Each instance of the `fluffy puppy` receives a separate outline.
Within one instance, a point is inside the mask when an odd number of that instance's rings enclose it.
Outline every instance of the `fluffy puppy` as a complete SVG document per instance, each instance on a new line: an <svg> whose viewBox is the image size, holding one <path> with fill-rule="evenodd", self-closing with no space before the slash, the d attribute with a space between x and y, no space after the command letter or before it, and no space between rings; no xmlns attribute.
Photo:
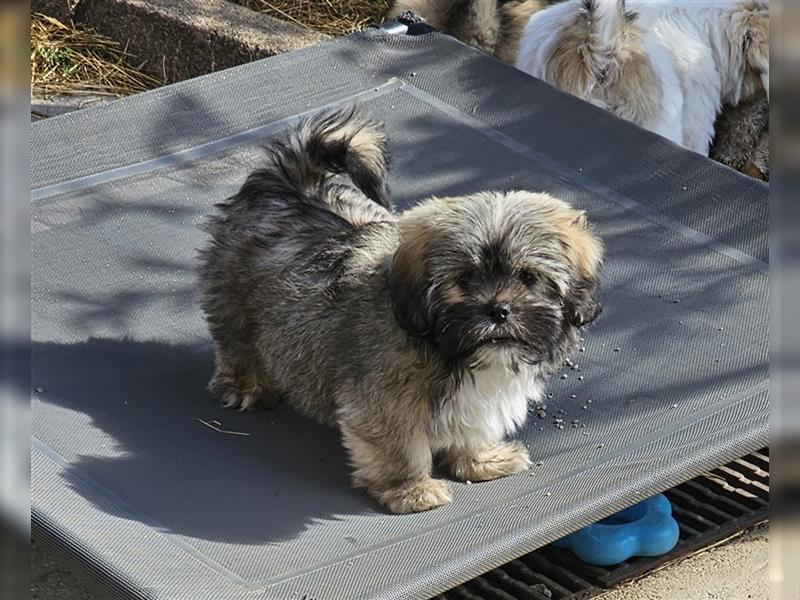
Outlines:
<svg viewBox="0 0 800 600"><path fill-rule="evenodd" d="M519 442L505 441L526 419L529 402L539 400L546 380L578 342L578 328L594 319L599 312L598 277L602 257L601 243L589 229L585 214L546 194L525 192L484 192L457 198L431 198L399 215L389 209L386 143L381 127L353 111L316 116L291 133L286 141L271 144L265 165L251 174L237 194L221 205L209 224L212 241L201 257L202 304L216 348L216 370L208 388L226 406L250 409L282 399L305 414L339 428L353 468L353 481L393 512L429 510L452 500L448 483L431 477L434 455L459 480L486 481L528 468L529 454Z"/></svg>
<svg viewBox="0 0 800 600"><path fill-rule="evenodd" d="M714 135L714 123L723 103L735 105L762 89L769 91L768 5L764 0L676 2L669 0L620 0L567 0L537 13L529 20L520 43L517 67L570 93L593 103L698 153L707 154Z"/></svg>
<svg viewBox="0 0 800 600"><path fill-rule="evenodd" d="M525 26L532 15L550 4L552 0L396 0L387 14L387 19L395 18L405 11L411 11L424 18L429 25L447 33L464 43L490 54L507 63L514 64L517 54L518 44Z"/></svg>

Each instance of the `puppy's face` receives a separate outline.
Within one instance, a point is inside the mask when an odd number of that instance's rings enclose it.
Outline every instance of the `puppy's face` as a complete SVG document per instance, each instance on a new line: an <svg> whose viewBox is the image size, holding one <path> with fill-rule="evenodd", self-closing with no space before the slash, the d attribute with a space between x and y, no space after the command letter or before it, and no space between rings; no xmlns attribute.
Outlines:
<svg viewBox="0 0 800 600"><path fill-rule="evenodd" d="M472 367L499 361L515 367L522 363L532 364L552 359L579 326L594 320L600 311L598 277L602 254L600 241L588 230L584 214L547 195L522 192L488 192L462 198L433 199L401 216L402 241L393 261L390 277L395 313L401 326L413 335L428 338L442 354Z"/></svg>

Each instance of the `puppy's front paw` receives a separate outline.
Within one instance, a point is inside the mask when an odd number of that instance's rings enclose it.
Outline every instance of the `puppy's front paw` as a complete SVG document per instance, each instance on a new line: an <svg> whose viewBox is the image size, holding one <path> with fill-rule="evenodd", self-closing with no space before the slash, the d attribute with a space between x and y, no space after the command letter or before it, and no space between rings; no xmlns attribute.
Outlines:
<svg viewBox="0 0 800 600"><path fill-rule="evenodd" d="M485 481L518 473L526 470L532 465L527 450L518 442L501 442L495 445L478 449L464 449L452 450L446 458L446 462L453 476L457 479L465 481Z"/></svg>
<svg viewBox="0 0 800 600"><path fill-rule="evenodd" d="M426 511L450 503L452 499L452 492L449 485L445 481L428 478L406 483L401 487L391 489L375 494L378 500L391 511L397 513L408 513Z"/></svg>
<svg viewBox="0 0 800 600"><path fill-rule="evenodd" d="M219 400L221 406L225 408L237 408L243 411L253 411L259 409L267 409L276 407L279 403L277 397L270 394L257 376L253 375L237 378L224 373L217 373L208 385L209 392Z"/></svg>

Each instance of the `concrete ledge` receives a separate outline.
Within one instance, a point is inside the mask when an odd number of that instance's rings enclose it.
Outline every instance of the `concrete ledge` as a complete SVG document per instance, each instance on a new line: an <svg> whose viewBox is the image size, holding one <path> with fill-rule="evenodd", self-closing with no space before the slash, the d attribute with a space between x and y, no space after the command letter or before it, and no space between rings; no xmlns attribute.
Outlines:
<svg viewBox="0 0 800 600"><path fill-rule="evenodd" d="M146 62L142 68L145 72L170 82L186 79L265 57L315 44L325 40L327 36L255 12L223 0L81 0L75 11L74 21L93 27L99 32L127 45L130 52Z"/></svg>
<svg viewBox="0 0 800 600"><path fill-rule="evenodd" d="M109 103L115 99L114 96L102 95L87 93L86 94L58 95L54 95L46 99L33 97L30 104L31 120L33 121L56 116L91 106L97 106Z"/></svg>
<svg viewBox="0 0 800 600"><path fill-rule="evenodd" d="M193 77L269 56L315 44L328 39L326 35L279 20L222 0L80 0L73 12L73 21L90 27L124 45L144 63L142 70L168 83ZM63 0L33 0L35 3L59 3Z"/></svg>
<svg viewBox="0 0 800 600"><path fill-rule="evenodd" d="M68 25L72 18L73 10L77 0L31 0L31 12L44 14L54 18Z"/></svg>

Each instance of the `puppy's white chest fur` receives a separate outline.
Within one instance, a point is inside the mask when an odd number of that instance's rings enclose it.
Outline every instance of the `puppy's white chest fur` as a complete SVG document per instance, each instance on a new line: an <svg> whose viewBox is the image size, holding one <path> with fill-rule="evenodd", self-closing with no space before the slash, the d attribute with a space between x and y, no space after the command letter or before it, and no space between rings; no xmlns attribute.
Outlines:
<svg viewBox="0 0 800 600"><path fill-rule="evenodd" d="M529 403L539 401L542 391L541 384L534 375L533 367L522 368L519 373L512 373L499 363L472 371L473 377L466 377L453 396L445 400L440 407L432 425L431 444L434 450L452 447L464 447L499 440L517 430L526 421Z"/></svg>

